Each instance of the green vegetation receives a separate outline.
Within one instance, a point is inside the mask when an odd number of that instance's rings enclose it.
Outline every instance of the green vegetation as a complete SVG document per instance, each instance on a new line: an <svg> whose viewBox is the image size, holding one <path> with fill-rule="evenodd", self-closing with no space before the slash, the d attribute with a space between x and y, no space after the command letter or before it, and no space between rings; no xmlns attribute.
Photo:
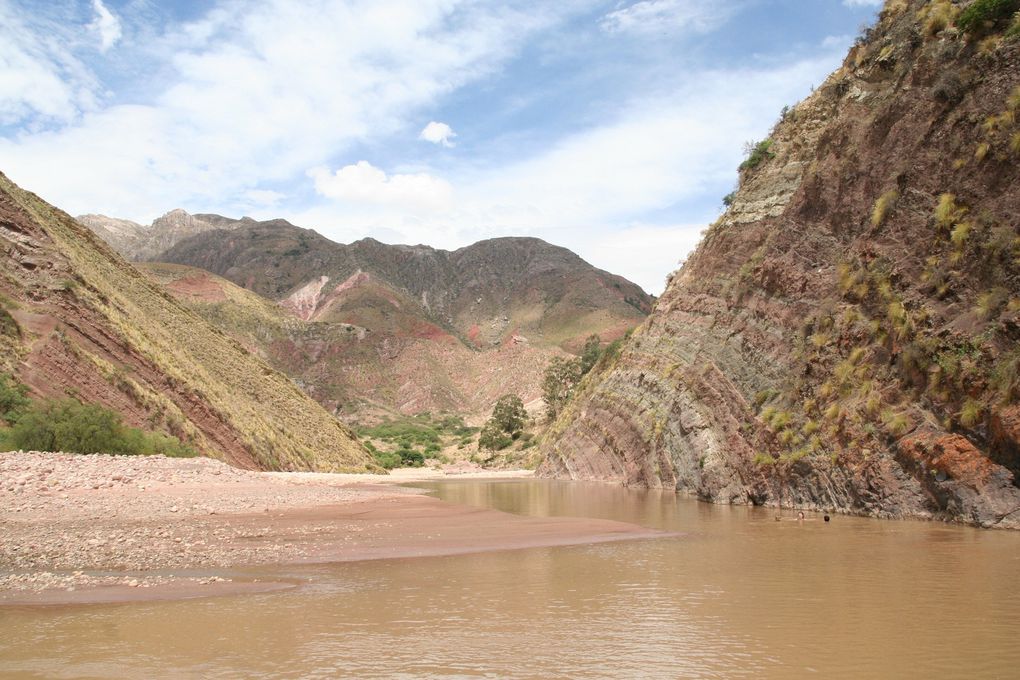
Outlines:
<svg viewBox="0 0 1020 680"><path fill-rule="evenodd" d="M1020 0L976 0L960 14L955 23L960 28L969 33L979 35L992 30L1007 20L1020 9Z"/></svg>
<svg viewBox="0 0 1020 680"><path fill-rule="evenodd" d="M501 397L497 400L490 418L483 426L478 443L480 449L486 449L495 451L505 449L521 436L528 417L522 401L518 395L509 394Z"/></svg>
<svg viewBox="0 0 1020 680"><path fill-rule="evenodd" d="M759 142L747 142L745 145L745 160L740 164L739 169L741 171L754 169L775 156L775 154L771 149L773 141L770 137Z"/></svg>
<svg viewBox="0 0 1020 680"><path fill-rule="evenodd" d="M34 401L14 417L9 410L4 418L13 425L4 437L4 447L9 450L18 449L88 454L99 453L127 455L152 455L159 454L175 457L192 457L198 455L195 450L181 443L177 438L159 433L150 433L124 425L118 413L94 404L85 404L70 398L64 399Z"/></svg>
<svg viewBox="0 0 1020 680"><path fill-rule="evenodd" d="M414 416L384 421L376 425L358 428L357 433L378 464L387 469L399 467L421 467L427 458L445 459L441 452L444 447L457 445L462 448L472 441L479 428L466 426L461 416L446 414L433 415L427 411Z"/></svg>
<svg viewBox="0 0 1020 680"><path fill-rule="evenodd" d="M553 420L556 416L569 401L581 380L595 365L603 355L615 355L620 345L607 347L605 351L600 349L600 337L592 334L586 340L580 356L572 359L561 357L553 358L544 373L542 385L544 399L549 419Z"/></svg>
<svg viewBox="0 0 1020 680"><path fill-rule="evenodd" d="M30 404L26 388L11 376L6 374L0 374L0 422L10 425L14 424L27 409Z"/></svg>

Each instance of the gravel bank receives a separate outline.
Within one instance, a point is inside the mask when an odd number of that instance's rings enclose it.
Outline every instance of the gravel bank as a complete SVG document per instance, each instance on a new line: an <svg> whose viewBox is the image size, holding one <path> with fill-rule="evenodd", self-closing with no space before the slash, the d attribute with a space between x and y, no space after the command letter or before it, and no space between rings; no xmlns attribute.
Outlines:
<svg viewBox="0 0 1020 680"><path fill-rule="evenodd" d="M0 597L3 591L37 591L56 588L67 590L100 586L151 587L181 580L170 570L198 570L236 565L253 565L280 561L281 553L294 562L308 555L308 547L294 545L292 539L316 535L315 524L277 538L271 529L272 518L290 510L339 505L416 493L400 487L352 486L349 478L333 479L327 474L292 479L287 475L243 471L211 459L12 452L0 454ZM191 578L199 585L222 582L222 576L211 575Z"/></svg>

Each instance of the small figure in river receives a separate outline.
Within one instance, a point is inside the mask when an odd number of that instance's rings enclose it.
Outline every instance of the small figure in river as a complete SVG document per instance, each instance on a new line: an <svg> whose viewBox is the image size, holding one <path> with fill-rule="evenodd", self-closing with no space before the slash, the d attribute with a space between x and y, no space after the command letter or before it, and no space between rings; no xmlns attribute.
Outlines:
<svg viewBox="0 0 1020 680"><path fill-rule="evenodd" d="M799 511L798 514L798 521L803 521L805 518L804 512L803 511Z"/></svg>
<svg viewBox="0 0 1020 680"><path fill-rule="evenodd" d="M830 521L830 517L827 513L823 516L824 522L828 522Z"/></svg>

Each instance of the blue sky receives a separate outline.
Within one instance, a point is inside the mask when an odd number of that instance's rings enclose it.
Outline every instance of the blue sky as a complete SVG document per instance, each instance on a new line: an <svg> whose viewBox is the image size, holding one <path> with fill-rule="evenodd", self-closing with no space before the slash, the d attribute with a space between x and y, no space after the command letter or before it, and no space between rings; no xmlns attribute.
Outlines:
<svg viewBox="0 0 1020 680"><path fill-rule="evenodd" d="M369 235L389 243L421 243L452 249L492 236L533 235L570 248L597 266L627 276L654 294L720 212L720 197L732 190L745 141L765 137L782 107L802 99L838 65L861 26L874 20L880 0L500 0L355 0L160 2L149 0L0 0L0 171L72 214L101 213L146 223L173 208L263 219L282 217L344 243Z"/></svg>

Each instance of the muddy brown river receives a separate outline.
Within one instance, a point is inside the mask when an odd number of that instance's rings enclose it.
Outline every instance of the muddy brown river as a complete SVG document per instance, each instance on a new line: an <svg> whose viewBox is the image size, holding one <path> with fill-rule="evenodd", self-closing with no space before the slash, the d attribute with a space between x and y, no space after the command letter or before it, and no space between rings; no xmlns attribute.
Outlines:
<svg viewBox="0 0 1020 680"><path fill-rule="evenodd" d="M331 678L335 677L546 678L1020 678L1020 534L927 523L836 517L828 524L813 514L801 523L790 513L778 523L772 510L707 505L665 493L556 482L519 480L422 483L442 499L529 515L598 517L683 533L677 536L590 545L355 563L262 569L243 573L298 584L287 591L192 600L93 605L0 608L0 678Z"/></svg>

